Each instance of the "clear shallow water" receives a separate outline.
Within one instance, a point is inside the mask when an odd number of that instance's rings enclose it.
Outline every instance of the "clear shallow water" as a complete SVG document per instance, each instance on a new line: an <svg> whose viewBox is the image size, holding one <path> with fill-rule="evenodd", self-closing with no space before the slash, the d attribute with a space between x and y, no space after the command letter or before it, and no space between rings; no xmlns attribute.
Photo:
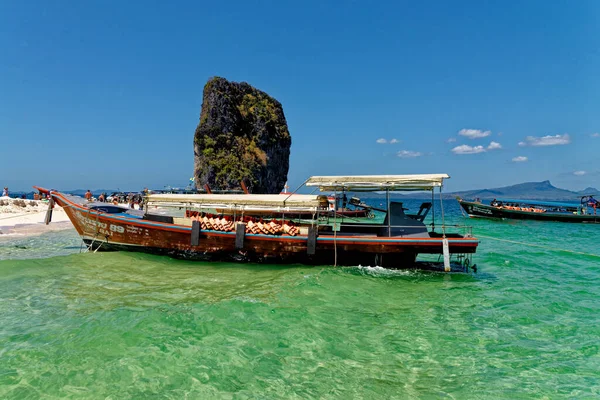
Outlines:
<svg viewBox="0 0 600 400"><path fill-rule="evenodd" d="M552 223L469 220L475 234L545 246L538 248L483 238L475 259L480 269L476 275L384 270L377 267L329 267L275 266L188 262L135 253L78 254L80 242L73 231L54 232L32 238L0 237L0 398L428 398L597 398L600 394L600 257L554 250L562 249L600 255L596 244L600 226ZM457 206L452 201L444 206L451 221L463 223Z"/></svg>

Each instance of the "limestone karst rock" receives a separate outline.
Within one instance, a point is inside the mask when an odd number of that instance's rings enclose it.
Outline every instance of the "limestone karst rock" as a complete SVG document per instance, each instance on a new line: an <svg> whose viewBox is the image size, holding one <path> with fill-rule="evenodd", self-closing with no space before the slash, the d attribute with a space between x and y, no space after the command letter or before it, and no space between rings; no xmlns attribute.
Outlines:
<svg viewBox="0 0 600 400"><path fill-rule="evenodd" d="M215 76L207 82L204 88L200 119L194 135L194 151L195 157L194 172L197 188L207 184L214 189L239 189L243 179L252 193L279 193L283 188L287 179L291 142L291 138L281 104L266 93L255 88L245 82L237 83Z"/></svg>

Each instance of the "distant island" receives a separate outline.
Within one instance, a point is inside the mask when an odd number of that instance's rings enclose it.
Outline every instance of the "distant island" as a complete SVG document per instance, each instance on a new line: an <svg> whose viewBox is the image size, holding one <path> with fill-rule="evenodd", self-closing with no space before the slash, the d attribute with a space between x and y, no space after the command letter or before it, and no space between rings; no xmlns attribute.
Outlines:
<svg viewBox="0 0 600 400"><path fill-rule="evenodd" d="M540 182L528 182L497 188L450 192L441 193L444 199L452 199L458 196L467 200L471 200L477 198L484 200L501 199L523 199L553 201L578 202L580 197L586 195L593 195L600 196L600 191L592 186L579 191L572 191L555 187L548 180ZM402 197L414 199L427 199L431 198L431 192L413 192L415 193L403 195L394 192L393 197ZM91 191L95 194L104 193L110 194L120 190L112 189L96 189ZM65 193L81 196L85 195L86 189L76 189L78 190L65 191ZM384 198L386 194L373 192L368 194L370 198ZM12 195L20 196L22 194L26 194L28 198L32 198L33 192L13 192ZM131 191L122 191L128 193Z"/></svg>
<svg viewBox="0 0 600 400"><path fill-rule="evenodd" d="M600 193L596 188L589 187L580 191L572 191L555 187L548 180L540 182L528 182L497 188L473 190L443 193L443 198L452 198L458 196L465 199L472 199L479 198L483 200L498 198L499 199L523 199L551 201L552 200L577 202L582 195L599 195ZM427 193L417 193L409 196L412 198L427 198L431 195Z"/></svg>

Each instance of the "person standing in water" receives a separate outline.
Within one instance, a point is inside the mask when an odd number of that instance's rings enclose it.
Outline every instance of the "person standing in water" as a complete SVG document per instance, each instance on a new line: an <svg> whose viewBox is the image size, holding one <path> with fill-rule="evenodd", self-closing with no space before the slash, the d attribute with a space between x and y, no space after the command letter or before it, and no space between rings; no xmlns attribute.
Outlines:
<svg viewBox="0 0 600 400"><path fill-rule="evenodd" d="M2 194L2 197L7 197L9 196L8 187L4 187Z"/></svg>
<svg viewBox="0 0 600 400"><path fill-rule="evenodd" d="M88 201L92 201L92 198L93 196L90 190L88 189L84 196Z"/></svg>

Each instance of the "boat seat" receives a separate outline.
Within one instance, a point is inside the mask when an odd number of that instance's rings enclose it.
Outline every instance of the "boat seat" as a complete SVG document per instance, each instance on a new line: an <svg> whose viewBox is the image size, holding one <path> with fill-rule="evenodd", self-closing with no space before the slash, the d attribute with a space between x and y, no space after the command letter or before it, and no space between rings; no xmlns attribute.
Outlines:
<svg viewBox="0 0 600 400"><path fill-rule="evenodd" d="M423 202L421 205L419 210L417 214L407 214L409 217L421 222L423 222L430 210L432 206L432 202Z"/></svg>
<svg viewBox="0 0 600 400"><path fill-rule="evenodd" d="M153 214L144 214L143 219L146 220L150 221L168 223L173 224L174 220L172 216Z"/></svg>
<svg viewBox="0 0 600 400"><path fill-rule="evenodd" d="M379 237L385 237L389 236L396 237L426 237L430 236L424 223L404 213L403 202L391 202L387 213L384 219L383 226L379 229L378 234ZM388 232L388 220L391 226Z"/></svg>

